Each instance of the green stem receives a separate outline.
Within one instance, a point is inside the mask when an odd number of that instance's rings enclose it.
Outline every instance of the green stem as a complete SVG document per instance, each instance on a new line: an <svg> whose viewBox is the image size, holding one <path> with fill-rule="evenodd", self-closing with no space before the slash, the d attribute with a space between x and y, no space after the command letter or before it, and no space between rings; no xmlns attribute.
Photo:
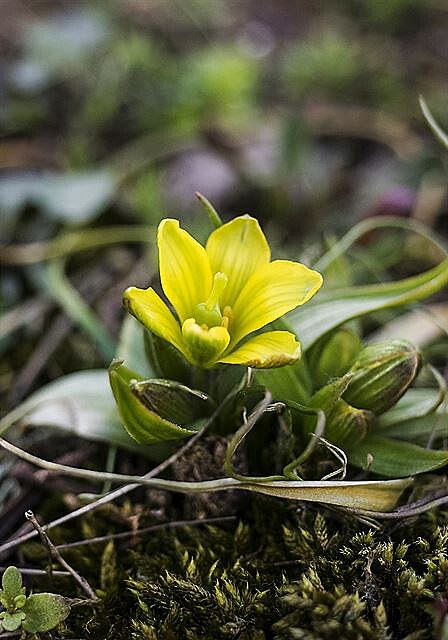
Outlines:
<svg viewBox="0 0 448 640"><path fill-rule="evenodd" d="M255 407L247 419L244 420L243 424L235 433L229 443L226 452L224 463L224 470L227 475L242 482L270 482L278 480L284 480L283 476L276 475L272 476L262 477L245 476L237 473L233 466L233 458L237 449L262 415L269 411L275 411L285 406L281 403L271 404L272 396L267 390L264 397Z"/></svg>
<svg viewBox="0 0 448 640"><path fill-rule="evenodd" d="M309 408L292 401L287 401L287 406L291 409L303 415L317 415L317 422L314 434L309 434L317 437L312 437L305 448L299 456L283 468L284 477L294 480L298 480L300 479L297 474L298 467L309 458L312 453L319 442L319 438L323 435L326 423L326 418L325 414L322 410L318 409Z"/></svg>
<svg viewBox="0 0 448 640"><path fill-rule="evenodd" d="M267 482L264 478L242 481L232 478L222 478L214 480L194 482L184 482L116 473L98 472L86 469L80 469L44 460L27 452L0 438L0 444L4 449L41 468L74 477L101 482L107 480L118 483L132 482L151 488L167 490L187 494L231 490L244 490L286 499L319 502L337 505L342 507L363 510L373 516L393 509L401 493L413 482L412 478L388 480L356 481L292 481L284 479L277 481Z"/></svg>

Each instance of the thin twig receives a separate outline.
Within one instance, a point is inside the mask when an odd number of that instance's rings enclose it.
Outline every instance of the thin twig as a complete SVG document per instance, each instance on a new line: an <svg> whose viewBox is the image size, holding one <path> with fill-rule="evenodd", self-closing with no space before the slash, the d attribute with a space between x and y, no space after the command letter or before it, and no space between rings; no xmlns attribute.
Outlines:
<svg viewBox="0 0 448 640"><path fill-rule="evenodd" d="M132 482L116 489L103 496L94 502L83 506L76 510L58 518L46 524L43 528L45 531L65 523L92 511L99 507L123 496L135 489L141 486L141 482ZM183 456L188 449L193 446L213 422L231 395L230 393L217 408L210 417L202 429L187 441L188 442L141 478L147 480L159 475L170 466L178 459ZM1 554L29 540L37 535L37 531L32 531L6 542L0 546L0 554Z"/></svg>
<svg viewBox="0 0 448 640"><path fill-rule="evenodd" d="M83 515L103 505L120 498L135 489L141 486L139 483L131 483L118 488L101 497L95 502L85 505L46 524L42 529L46 531ZM209 422L182 447L153 469L146 474L143 478L148 479L152 478L160 474L180 457L197 441L214 418L214 413ZM38 535L36 531L32 531L6 542L0 546L0 554L21 544Z"/></svg>
<svg viewBox="0 0 448 640"><path fill-rule="evenodd" d="M40 525L32 511L27 511L25 514L26 519L31 523L41 537L42 541L49 551L50 557L50 567L51 565L51 557L55 557L60 564L68 571L86 594L91 600L98 600L98 598L86 579L79 575L62 556L50 539L48 535Z"/></svg>
<svg viewBox="0 0 448 640"><path fill-rule="evenodd" d="M221 522L235 521L237 517L232 515L227 516L190 520L185 520L162 523L144 528L140 529L101 536L63 544L55 546L58 550L83 546L115 540L123 539L148 533L152 533L161 530L191 526L195 526L211 524Z"/></svg>
<svg viewBox="0 0 448 640"><path fill-rule="evenodd" d="M19 567L20 572L25 575L29 575L33 576L34 575L39 576L48 575L47 571L41 569L29 568L25 568ZM52 572L53 576L70 576L71 574L67 571L61 571L57 570ZM0 566L0 571L4 572L7 568L7 566Z"/></svg>

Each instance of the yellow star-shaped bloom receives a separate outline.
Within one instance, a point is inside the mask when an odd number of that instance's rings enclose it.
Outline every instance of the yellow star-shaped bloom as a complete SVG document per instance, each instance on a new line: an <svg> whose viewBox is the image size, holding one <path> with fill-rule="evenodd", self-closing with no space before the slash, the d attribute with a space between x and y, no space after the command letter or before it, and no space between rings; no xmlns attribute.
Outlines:
<svg viewBox="0 0 448 640"><path fill-rule="evenodd" d="M287 331L270 331L247 337L308 300L318 291L322 283L322 275L299 263L286 260L270 261L270 248L257 220L249 216L240 216L214 230L209 237L205 248L200 244L173 219L165 219L159 224L158 241L160 274L163 291L176 312L177 318L153 289L128 288L124 294L124 305L147 329L174 345L191 364L209 369L219 363L235 364L259 368L271 368L293 363L300 357L300 345L294 334Z"/></svg>

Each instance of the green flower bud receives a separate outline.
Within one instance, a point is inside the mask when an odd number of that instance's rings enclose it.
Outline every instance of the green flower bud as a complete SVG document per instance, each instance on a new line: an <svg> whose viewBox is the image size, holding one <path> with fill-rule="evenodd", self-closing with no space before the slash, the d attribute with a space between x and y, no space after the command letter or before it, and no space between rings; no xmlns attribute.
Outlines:
<svg viewBox="0 0 448 640"><path fill-rule="evenodd" d="M345 376L332 380L331 382L320 389L313 395L310 401L310 406L321 410L325 413L326 419L326 432L329 418L335 408L341 397L348 387L351 378L351 374L346 374ZM303 421L303 430L304 434L309 434L313 432L316 424L316 417L305 417Z"/></svg>
<svg viewBox="0 0 448 640"><path fill-rule="evenodd" d="M362 350L350 371L353 375L347 389L343 395L343 399L354 407L371 411L379 415L391 408L403 395L416 377L421 364L421 354L415 346L404 340L393 340L393 341L369 345Z"/></svg>
<svg viewBox="0 0 448 640"><path fill-rule="evenodd" d="M334 378L342 377L351 367L362 348L362 344L358 335L352 330L348 328L341 328L331 333L320 340L313 346L309 353L309 364L315 389L319 388L329 383Z"/></svg>
<svg viewBox="0 0 448 640"><path fill-rule="evenodd" d="M123 361L113 361L109 368L109 376L111 388L121 417L125 428L131 437L141 443L152 444L157 442L184 438L192 435L200 429L206 416L211 413L211 402L207 395L201 392L192 390L185 386L176 382L158 379L152 380L146 380L123 365Z"/></svg>
<svg viewBox="0 0 448 640"><path fill-rule="evenodd" d="M333 409L328 416L325 431L325 436L333 443L345 449L350 449L357 445L365 436L369 427L376 418L372 412L355 408L351 406L341 398L336 403Z"/></svg>

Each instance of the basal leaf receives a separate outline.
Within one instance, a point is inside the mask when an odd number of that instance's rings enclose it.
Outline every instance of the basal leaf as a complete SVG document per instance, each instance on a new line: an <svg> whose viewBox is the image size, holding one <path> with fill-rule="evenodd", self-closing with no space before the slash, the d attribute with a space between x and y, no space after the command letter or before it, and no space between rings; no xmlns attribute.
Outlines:
<svg viewBox="0 0 448 640"><path fill-rule="evenodd" d="M440 468L448 464L448 451L430 449L426 449L418 445L389 438L370 435L348 453L349 462L363 469L388 477L400 478L414 475Z"/></svg>
<svg viewBox="0 0 448 640"><path fill-rule="evenodd" d="M60 595L49 593L32 594L28 597L22 610L25 614L26 618L22 623L23 629L32 633L36 633L45 632L51 630L68 617L70 609L67 599Z"/></svg>
<svg viewBox="0 0 448 640"><path fill-rule="evenodd" d="M424 299L441 289L448 284L448 258L434 268L419 275L396 282L347 288L336 290L326 290L324 285L321 290L312 301L292 312L287 316L288 322L296 333L304 349L308 349L317 340L329 331L351 319L386 308L402 306Z"/></svg>
<svg viewBox="0 0 448 640"><path fill-rule="evenodd" d="M408 477L400 480L378 481L321 481L317 482L297 481L278 481L267 483L243 483L239 487L250 491L292 500L297 500L319 502L370 511L392 511L402 493L413 482Z"/></svg>
<svg viewBox="0 0 448 640"><path fill-rule="evenodd" d="M448 413L441 413L437 412L428 415L417 417L393 424L382 431L382 435L402 440L406 440L425 445L429 439L436 440L442 438L448 438Z"/></svg>
<svg viewBox="0 0 448 640"><path fill-rule="evenodd" d="M384 429L388 428L392 425L397 425L405 421L427 415L436 409L443 400L443 394L439 389L431 388L417 388L413 389L409 389L396 405L380 416L376 429Z"/></svg>

